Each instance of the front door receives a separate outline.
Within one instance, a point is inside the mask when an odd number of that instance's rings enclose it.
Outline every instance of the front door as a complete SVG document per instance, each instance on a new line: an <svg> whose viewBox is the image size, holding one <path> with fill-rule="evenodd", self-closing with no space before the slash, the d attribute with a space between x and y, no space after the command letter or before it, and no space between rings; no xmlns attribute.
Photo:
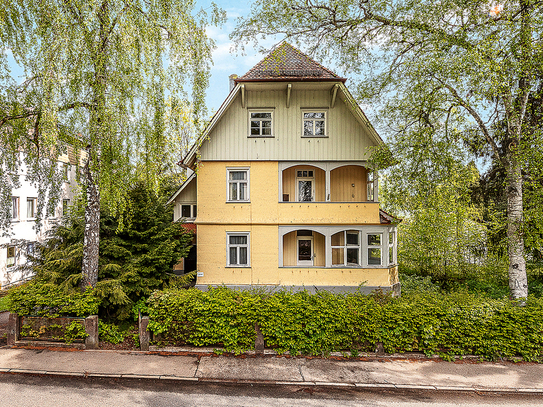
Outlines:
<svg viewBox="0 0 543 407"><path fill-rule="evenodd" d="M297 237L297 266L313 266L313 257L314 259L313 250L313 237Z"/></svg>

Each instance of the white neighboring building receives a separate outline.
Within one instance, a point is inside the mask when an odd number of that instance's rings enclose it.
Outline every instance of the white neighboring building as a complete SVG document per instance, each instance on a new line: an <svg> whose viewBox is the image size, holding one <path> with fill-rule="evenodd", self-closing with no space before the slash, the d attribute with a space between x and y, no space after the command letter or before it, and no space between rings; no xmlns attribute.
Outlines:
<svg viewBox="0 0 543 407"><path fill-rule="evenodd" d="M77 161L72 149L69 154L60 156L58 163L65 172L65 178L61 188L61 196L55 210L54 216L44 216L39 233L35 229L38 191L36 187L26 180L25 167L22 168L20 178L21 187L12 190L12 234L9 238L0 236L0 289L6 288L26 280L33 275L31 268L19 267L27 264L27 254L35 250L35 245L31 242L43 242L48 231L59 222L65 212L72 202L77 188L76 176L77 168ZM24 241L29 242L25 245L19 245Z"/></svg>

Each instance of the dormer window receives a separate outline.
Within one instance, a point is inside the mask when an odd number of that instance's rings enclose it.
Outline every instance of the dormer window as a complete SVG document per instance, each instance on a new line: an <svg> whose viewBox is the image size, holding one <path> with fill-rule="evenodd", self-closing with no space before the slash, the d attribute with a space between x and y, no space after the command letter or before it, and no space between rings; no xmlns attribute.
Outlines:
<svg viewBox="0 0 543 407"><path fill-rule="evenodd" d="M273 137L273 111L269 110L259 110L257 111L253 110L249 112L249 137Z"/></svg>
<svg viewBox="0 0 543 407"><path fill-rule="evenodd" d="M302 135L305 137L326 137L326 118L327 112L323 110L302 110Z"/></svg>

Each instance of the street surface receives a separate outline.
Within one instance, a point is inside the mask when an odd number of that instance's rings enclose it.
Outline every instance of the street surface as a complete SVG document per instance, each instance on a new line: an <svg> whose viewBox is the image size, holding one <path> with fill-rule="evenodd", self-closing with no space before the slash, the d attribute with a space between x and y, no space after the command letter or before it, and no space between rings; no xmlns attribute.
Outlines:
<svg viewBox="0 0 543 407"><path fill-rule="evenodd" d="M517 395L509 393L492 393L398 390L384 390L380 389L366 390L329 388L310 386L292 386L236 385L205 383L196 383L192 384L169 382L158 380L77 378L7 374L0 374L0 406L33 407L74 407L111 406L120 407L145 406L160 407L211 406L246 407L269 406L328 406L370 406L374 407L395 406L410 407L430 405L448 407L471 406L543 406L543 397L539 395Z"/></svg>

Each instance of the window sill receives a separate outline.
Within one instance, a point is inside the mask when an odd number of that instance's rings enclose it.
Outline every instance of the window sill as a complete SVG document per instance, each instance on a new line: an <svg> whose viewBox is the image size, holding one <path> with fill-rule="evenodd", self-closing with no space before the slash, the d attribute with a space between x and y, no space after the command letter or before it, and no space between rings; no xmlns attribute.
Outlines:
<svg viewBox="0 0 543 407"><path fill-rule="evenodd" d="M329 138L329 136L327 135L303 135L300 137L305 138L309 138L307 139L316 138Z"/></svg>
<svg viewBox="0 0 543 407"><path fill-rule="evenodd" d="M237 204L235 203L242 204L248 204L252 202L250 201L226 201L226 203L231 204Z"/></svg>
<svg viewBox="0 0 543 407"><path fill-rule="evenodd" d="M260 136L252 135L248 135L247 138L251 138L255 139L264 138L262 139L269 138L275 138L275 135L264 135Z"/></svg>
<svg viewBox="0 0 543 407"><path fill-rule="evenodd" d="M249 269L252 267L249 265L245 265L247 266L241 265L227 265L226 268L231 268L236 269L238 268Z"/></svg>

